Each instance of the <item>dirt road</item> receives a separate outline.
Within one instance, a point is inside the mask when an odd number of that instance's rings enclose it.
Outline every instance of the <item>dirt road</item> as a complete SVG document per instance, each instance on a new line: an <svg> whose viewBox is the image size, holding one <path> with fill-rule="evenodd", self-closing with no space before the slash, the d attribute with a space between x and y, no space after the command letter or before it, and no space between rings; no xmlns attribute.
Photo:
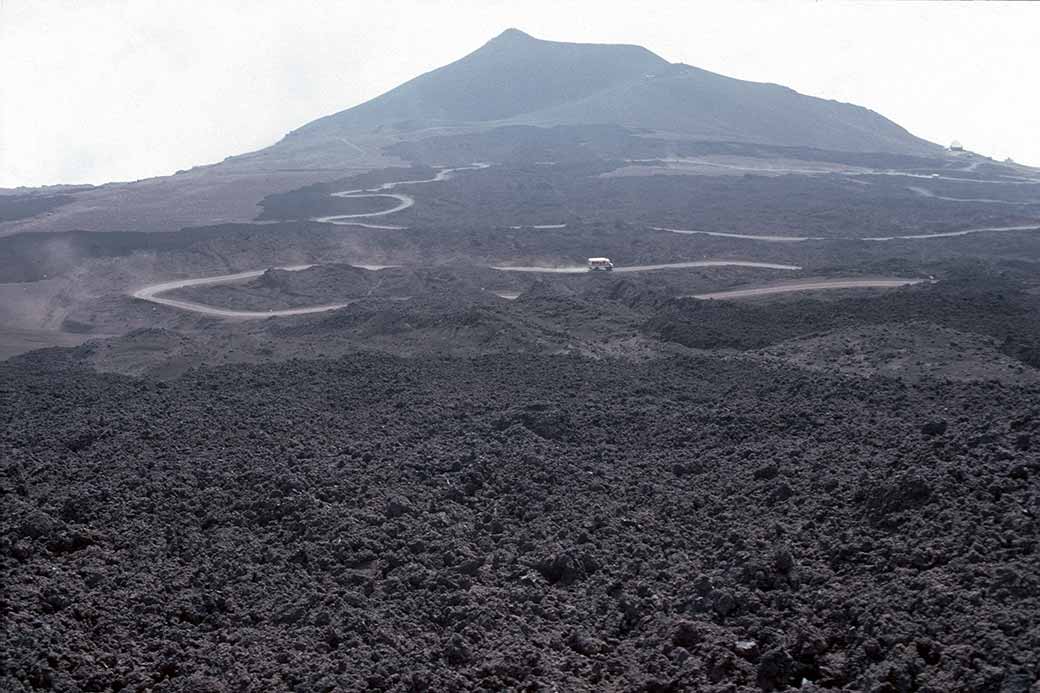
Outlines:
<svg viewBox="0 0 1040 693"><path fill-rule="evenodd" d="M928 190L917 186L907 186L907 189L916 194L927 198L954 202L977 203L1006 204L1004 205L1033 205L1040 204L1040 201L1012 201L989 198L962 198L939 195Z"/></svg>
<svg viewBox="0 0 1040 693"><path fill-rule="evenodd" d="M313 221L332 224L349 225L353 223L345 220L383 216L401 211L414 205L414 199L406 195L390 193L369 193L361 191L343 191L335 193L331 196L353 199L374 198L378 197L395 199L399 202L395 207L385 210L373 212L326 216L312 218Z"/></svg>
<svg viewBox="0 0 1040 693"><path fill-rule="evenodd" d="M314 217L311 221L340 225L356 225L368 228L399 230L407 227L373 225L351 220L383 216L402 211L414 205L416 201L412 197L404 194L383 192L402 185L411 185L443 181L451 177L455 172L467 170L478 170L487 168L489 164L475 163L469 166L441 169L433 178L416 180L409 180L388 182L374 188L349 190L331 193L332 197L351 199L374 198L380 197L395 199L399 203L395 206L382 211Z"/></svg>
<svg viewBox="0 0 1040 693"><path fill-rule="evenodd" d="M867 237L859 240L872 241L911 240L953 237L990 232L1026 231L1040 231L1040 224L1032 224L1030 225L1008 226L985 227L961 230L957 231L926 234L901 235L881 237Z"/></svg>
<svg viewBox="0 0 1040 693"><path fill-rule="evenodd" d="M788 236L743 234L689 229L680 229L665 227L651 227L652 230L669 232L686 235L703 235L750 240L764 242L785 243L815 241L882 241L927 239L953 237L990 232L1025 231L1040 231L1040 223L1027 225L983 227L953 231L924 234L897 235L880 237L842 238Z"/></svg>
<svg viewBox="0 0 1040 693"><path fill-rule="evenodd" d="M749 261L728 260L706 260L684 262L616 267L611 271L620 273L654 271L656 270L707 267L737 266L794 271L802 269L800 266L783 264ZM585 273L589 271L587 266L494 266L493 269L503 271L541 273Z"/></svg>
<svg viewBox="0 0 1040 693"><path fill-rule="evenodd" d="M141 288L131 293L134 298L182 310L231 319L260 319L272 317L301 315L338 309L349 305L352 301L308 307L265 311L246 311L226 309L195 302L161 297L160 294L187 287L238 282L257 277L267 272L267 268L224 275L169 281ZM652 265L643 265L615 268L614 272L638 272L677 268L732 266L756 267L783 270L800 270L799 266L745 261L710 260ZM583 273L588 271L586 267L580 266L567 267L528 266L524 267L493 267L498 270L507 271L557 273ZM297 265L273 268L288 271L298 271L310 268L315 265ZM367 269L382 269L394 265L355 265Z"/></svg>
<svg viewBox="0 0 1040 693"><path fill-rule="evenodd" d="M232 319L250 319L298 315L328 311L347 306L350 302L270 311L250 311L230 310L189 301L163 298L159 294L191 286L242 281L262 275L267 269L263 269L218 276L170 281L142 288L131 294L136 298L179 309ZM404 194L384 192L398 186L443 181L457 171L487 168L487 164L473 164L473 166L441 169L432 179L389 182L371 189L341 191L331 195L345 198L386 197L398 200L399 205L385 211L321 217L313 219L320 222L338 224L356 224L347 220L388 215L414 205L414 199ZM697 298L715 299L748 297L782 292L861 287L891 287L915 283L921 280L884 278L886 279L841 279L794 283L698 295ZM803 269L798 265L738 260L703 260L695 261L615 267L614 272L625 273L687 268L732 266L794 271ZM583 273L588 271L584 265L567 266L496 266L492 268L501 271L543 273ZM755 236L670 229L659 229L680 233L702 233L760 240L781 241L811 240L807 238L793 238L774 236ZM298 265L278 269L293 271L307 269L313 265ZM960 235L969 231L961 231L951 235Z"/></svg>
<svg viewBox="0 0 1040 693"><path fill-rule="evenodd" d="M350 303L342 303L281 310L259 311L244 311L224 309L194 302L160 297L159 294L191 286L238 282L265 274L267 269L224 275L171 281L145 287L134 292L131 296L135 298L182 310L231 319L253 319L283 316L300 315L327 311L343 307ZM298 265L276 268L288 271L298 271L310 268L314 265Z"/></svg>
<svg viewBox="0 0 1040 693"><path fill-rule="evenodd" d="M856 288L893 288L921 283L928 280L904 278L878 278L874 279L837 279L813 281L803 281L742 289L731 290L694 295L690 297L705 300L718 300L748 298L774 294L793 292Z"/></svg>

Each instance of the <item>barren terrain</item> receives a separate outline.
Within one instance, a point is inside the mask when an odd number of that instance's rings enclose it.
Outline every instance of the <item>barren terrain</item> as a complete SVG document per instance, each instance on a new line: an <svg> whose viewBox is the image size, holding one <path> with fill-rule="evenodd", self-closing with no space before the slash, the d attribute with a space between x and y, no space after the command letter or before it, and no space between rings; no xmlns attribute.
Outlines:
<svg viewBox="0 0 1040 693"><path fill-rule="evenodd" d="M4 476L5 689L127 690L741 690L1028 691L1039 667L1037 536L1036 385L934 380L909 388L900 380L829 375L742 361L683 357L646 363L545 356L404 359L361 354L344 360L208 369L165 384L71 370L59 378L25 364L1 366Z"/></svg>
<svg viewBox="0 0 1040 693"><path fill-rule="evenodd" d="M1035 693L1040 689L1040 442L1040 171L926 143L873 111L668 63L639 47L544 43L512 29L474 53L358 107L306 124L267 149L162 179L101 186L0 191L0 363L0 646L2 691L515 691ZM587 257L609 256L614 272L586 272Z"/></svg>

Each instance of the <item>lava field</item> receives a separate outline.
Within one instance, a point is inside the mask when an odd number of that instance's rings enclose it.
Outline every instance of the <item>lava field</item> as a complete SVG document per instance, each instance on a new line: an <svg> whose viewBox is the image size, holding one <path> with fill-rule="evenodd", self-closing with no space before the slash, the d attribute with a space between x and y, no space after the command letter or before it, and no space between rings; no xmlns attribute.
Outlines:
<svg viewBox="0 0 1040 693"><path fill-rule="evenodd" d="M132 183L0 188L0 693L471 693L1040 693L1040 169L926 141L871 109L670 62L639 46L546 42L511 28L478 49L355 107L301 124L269 147ZM126 155L135 165L163 152L132 145L94 156L84 135L35 162L90 177ZM328 25L306 40L347 78L367 54ZM333 83L267 67L260 81L290 77L293 113L308 113L307 91L335 100ZM217 76L249 86L247 60L236 60ZM268 31L287 47L304 20ZM212 100L210 137L222 138L221 103ZM373 36L414 12L360 28ZM261 40L269 11L247 27ZM136 39L151 60L168 50Z"/></svg>
<svg viewBox="0 0 1040 693"><path fill-rule="evenodd" d="M4 691L459 691L482 690L569 691L950 691L1035 692L1040 668L1040 562L1038 556L1040 388L994 382L929 381L910 386L894 378L840 376L717 356L661 358L644 362L543 355L423 358L357 353L336 360L283 362L192 370L169 383L29 362L0 364L3 614Z"/></svg>

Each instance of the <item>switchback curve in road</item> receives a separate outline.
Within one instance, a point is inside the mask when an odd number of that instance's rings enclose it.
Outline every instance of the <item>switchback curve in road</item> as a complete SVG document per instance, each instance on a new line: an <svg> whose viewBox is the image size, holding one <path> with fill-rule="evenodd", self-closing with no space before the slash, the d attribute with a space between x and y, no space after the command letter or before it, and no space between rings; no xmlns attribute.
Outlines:
<svg viewBox="0 0 1040 693"><path fill-rule="evenodd" d="M337 225L354 225L370 228L400 230L407 227L374 225L351 220L383 216L402 211L414 205L415 199L405 194L385 192L401 185L411 185L444 181L451 177L455 172L467 170L477 170L488 168L489 164L475 163L469 166L440 169L433 178L389 182L373 188L348 190L331 193L329 196L348 199L377 198L388 198L397 200L397 205L388 209L374 212L334 215L310 218L312 221Z"/></svg>
<svg viewBox="0 0 1040 693"><path fill-rule="evenodd" d="M226 309L195 302L161 297L160 294L186 287L235 282L257 277L266 272L267 268L216 276L170 281L144 287L132 293L134 298L182 310L231 319L250 319L302 315L328 311L347 306L351 302L265 311L247 311ZM353 219L387 215L412 206L415 200L405 195L383 192L401 185L417 184L447 180L455 171L485 169L488 164L474 164L467 167L447 168L440 170L432 179L393 181L370 189L341 191L331 195L344 198L387 197L398 199L399 205L384 211L314 218L320 222L338 224L357 224L379 228L392 228L347 221ZM845 288L855 286L896 286L914 283L918 280L830 280L826 282L813 282L699 295L706 298L735 297L739 294L748 295L828 288ZM701 260L682 262L615 267L614 272L625 273L687 268L736 266L791 271L802 270L799 265L737 260ZM546 273L582 273L588 270L583 266L497 266L492 268L502 271ZM762 240L810 240L782 237L757 237L723 233L660 229L681 233L704 233ZM297 271L309 268L314 265L297 265L275 268L290 271ZM358 265L370 269L385 267Z"/></svg>
<svg viewBox="0 0 1040 693"><path fill-rule="evenodd" d="M131 294L134 298L182 310L218 317L233 319L260 319L272 317L302 315L333 310L347 306L350 302L296 308L261 311L249 311L225 309L195 302L161 297L160 294L186 287L238 282L260 276L268 270L262 269L223 275L170 281L141 288ZM296 265L273 268L288 271L299 271L311 268L315 265ZM387 266L365 265L358 266L367 269L379 269Z"/></svg>
<svg viewBox="0 0 1040 693"><path fill-rule="evenodd" d="M373 212L326 216L311 218L314 222L344 225L350 225L354 223L346 220L383 216L401 211L414 205L414 199L407 195L391 193L368 193L361 191L342 191L337 193L332 193L331 196L353 199L372 198L389 198L397 200L398 204L390 209Z"/></svg>
<svg viewBox="0 0 1040 693"><path fill-rule="evenodd" d="M334 304L325 304L316 306L264 311L249 311L226 309L190 301L162 297L160 294L187 287L236 282L258 277L268 270L262 269L215 276L169 281L144 287L133 292L134 298L182 310L231 319L260 319L272 317L301 315L329 311L350 305L351 301ZM677 268L732 266L754 267L794 271L802 268L794 265L730 260L708 260L667 264L631 266L615 268L614 272L638 272ZM588 271L586 267L525 266L521 267L492 267L497 270L506 271L557 273L583 273ZM272 268L289 271L298 271L310 268L316 265L296 265ZM395 265L354 265L366 269L381 269Z"/></svg>
<svg viewBox="0 0 1040 693"><path fill-rule="evenodd" d="M236 282L262 275L267 270L256 270L225 275L172 281L145 287L133 293L134 298L187 311L231 319L259 319L273 317L302 315L333 310L347 306L352 302L268 311L245 311L224 309L195 302L160 297L159 294L184 287ZM698 294L689 297L705 300L741 299L781 293L856 288L893 288L921 283L929 280L914 278L841 278L794 282ZM737 265L798 270L797 266L733 261L704 261L696 263L675 263L668 265L648 265L617 268L613 271L651 271L664 268ZM588 272L586 268L562 267L536 267L510 268L496 267L505 271L564 273ZM310 268L312 264L275 268L290 271L297 271ZM381 269L392 265L357 265L366 269ZM505 298L517 298L517 291L499 295Z"/></svg>

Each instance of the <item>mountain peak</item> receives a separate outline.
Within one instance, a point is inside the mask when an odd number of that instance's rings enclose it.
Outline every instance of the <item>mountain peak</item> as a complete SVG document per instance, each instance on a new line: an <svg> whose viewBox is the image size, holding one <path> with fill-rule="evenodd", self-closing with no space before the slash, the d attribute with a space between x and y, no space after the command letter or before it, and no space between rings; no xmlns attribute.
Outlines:
<svg viewBox="0 0 1040 693"><path fill-rule="evenodd" d="M433 124L498 121L584 98L618 85L641 79L666 67L668 63L645 48L623 45L569 43L537 39L516 28L509 28L476 50L453 63L420 76L358 107L321 119L302 128L296 133L320 130L377 127L381 125L403 125L409 127L428 127Z"/></svg>
<svg viewBox="0 0 1040 693"><path fill-rule="evenodd" d="M370 101L303 126L294 136L341 137L344 132L389 127L399 131L444 126L517 123L538 125L611 124L713 141L769 143L784 146L806 146L855 151L914 151L933 146L916 139L895 124L861 108L821 101L778 86L741 81L687 66L676 66L645 48L633 45L575 43L538 39L518 29L509 28L479 48L455 62L419 76Z"/></svg>
<svg viewBox="0 0 1040 693"><path fill-rule="evenodd" d="M511 41L526 41L538 40L525 32L516 28L508 28L492 40L492 42Z"/></svg>

